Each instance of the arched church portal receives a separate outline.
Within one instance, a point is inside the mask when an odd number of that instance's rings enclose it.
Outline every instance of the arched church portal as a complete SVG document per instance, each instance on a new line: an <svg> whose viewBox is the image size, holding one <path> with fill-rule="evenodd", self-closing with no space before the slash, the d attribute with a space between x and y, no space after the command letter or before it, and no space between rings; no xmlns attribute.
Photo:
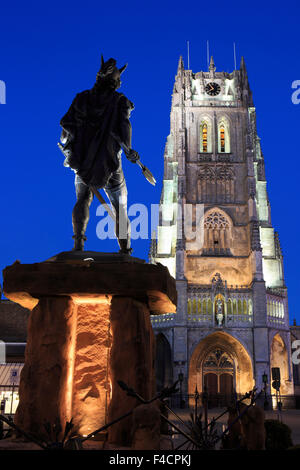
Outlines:
<svg viewBox="0 0 300 470"><path fill-rule="evenodd" d="M281 395L286 395L293 394L293 387L292 382L289 378L289 369L288 352L284 341L278 332L273 338L271 346L271 368L276 367L280 369L281 383L280 391ZM270 370L270 377L272 377L272 374ZM272 388L272 393L276 392Z"/></svg>
<svg viewBox="0 0 300 470"><path fill-rule="evenodd" d="M252 361L249 354L241 343L237 339L225 332L216 332L201 340L194 350L190 360L189 369L189 379L188 388L190 396L194 394L196 386L199 392L203 392L206 387L211 397L216 395L231 396L233 392L240 394L244 394L253 388L254 384Z"/></svg>
<svg viewBox="0 0 300 470"><path fill-rule="evenodd" d="M160 333L156 337L156 351L155 364L156 382L156 386L158 392L163 388L172 385L172 359L171 348L169 343L164 334Z"/></svg>

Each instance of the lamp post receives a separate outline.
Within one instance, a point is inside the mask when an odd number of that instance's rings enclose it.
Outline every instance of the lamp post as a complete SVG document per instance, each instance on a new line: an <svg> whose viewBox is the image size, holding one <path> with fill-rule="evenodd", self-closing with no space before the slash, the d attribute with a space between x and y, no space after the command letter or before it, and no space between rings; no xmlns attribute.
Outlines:
<svg viewBox="0 0 300 470"><path fill-rule="evenodd" d="M196 386L194 394L195 402L195 422L196 424L197 416L197 411L198 401L200 396L197 388L197 384Z"/></svg>
<svg viewBox="0 0 300 470"><path fill-rule="evenodd" d="M178 375L178 378L180 386L180 408L184 408L183 404L182 389L182 384L184 376L181 370L180 371Z"/></svg>
<svg viewBox="0 0 300 470"><path fill-rule="evenodd" d="M264 396L265 394L264 403L264 409L267 410L268 408L268 404L267 395L266 390L267 392L268 377L266 373L264 371L264 374L262 376L262 381L264 385Z"/></svg>

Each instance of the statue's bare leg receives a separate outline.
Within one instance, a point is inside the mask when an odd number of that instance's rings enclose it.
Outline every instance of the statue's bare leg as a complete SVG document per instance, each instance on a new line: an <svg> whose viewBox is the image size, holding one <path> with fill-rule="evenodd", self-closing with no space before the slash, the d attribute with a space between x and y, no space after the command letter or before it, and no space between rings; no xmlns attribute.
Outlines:
<svg viewBox="0 0 300 470"><path fill-rule="evenodd" d="M130 247L131 242L130 231L130 224L127 213L127 189L121 163L119 169L113 173L104 189L115 213L116 222L115 231L118 241L120 249L120 252L129 254L133 251ZM86 239L85 234L89 218L89 211L91 203L93 199L93 194L90 188L76 175L75 182L76 193L77 201L74 207L72 215L72 219L75 241L73 250L82 251Z"/></svg>
<svg viewBox="0 0 300 470"><path fill-rule="evenodd" d="M82 182L78 176L76 176L75 181L75 185L77 201L73 209L72 215L72 219L74 235L74 246L73 250L82 251L84 247L84 242L86 239L85 234L87 226L89 219L89 210L91 203L93 199L93 194L87 185Z"/></svg>
<svg viewBox="0 0 300 470"><path fill-rule="evenodd" d="M104 189L106 194L109 199L114 211L116 219L115 233L120 247L120 252L129 254L133 251L130 247L131 243L130 230L130 224L127 213L127 189L123 171L120 164L120 168L115 172L113 174Z"/></svg>

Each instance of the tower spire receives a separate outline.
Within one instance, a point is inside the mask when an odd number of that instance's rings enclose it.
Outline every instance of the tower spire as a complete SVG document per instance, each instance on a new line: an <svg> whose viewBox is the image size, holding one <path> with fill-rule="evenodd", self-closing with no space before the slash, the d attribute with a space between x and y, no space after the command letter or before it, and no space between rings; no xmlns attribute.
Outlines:
<svg viewBox="0 0 300 470"><path fill-rule="evenodd" d="M249 86L248 82L248 78L246 66L245 61L243 55L241 58L240 68L242 79L244 83L247 87Z"/></svg>
<svg viewBox="0 0 300 470"><path fill-rule="evenodd" d="M243 55L241 58L240 69L241 70L243 70L246 74L247 72L245 62Z"/></svg>
<svg viewBox="0 0 300 470"><path fill-rule="evenodd" d="M214 72L215 74L216 68L214 62L213 56L211 56L209 68L209 71L210 77L214 77Z"/></svg>
<svg viewBox="0 0 300 470"><path fill-rule="evenodd" d="M243 56L241 57L240 70L240 74L241 84L243 91L243 98L246 102L248 106L253 106L253 102L252 93L250 89L245 61Z"/></svg>
<svg viewBox="0 0 300 470"><path fill-rule="evenodd" d="M182 55L180 55L178 65L177 74L179 74L183 72L184 70L184 66L183 59Z"/></svg>

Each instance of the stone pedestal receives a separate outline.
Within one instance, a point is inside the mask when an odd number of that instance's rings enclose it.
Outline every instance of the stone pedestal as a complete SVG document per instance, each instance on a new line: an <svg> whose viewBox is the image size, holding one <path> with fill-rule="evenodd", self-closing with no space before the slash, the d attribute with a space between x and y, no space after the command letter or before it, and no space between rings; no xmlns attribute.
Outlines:
<svg viewBox="0 0 300 470"><path fill-rule="evenodd" d="M77 434L85 435L127 412L138 404L136 400L126 395L118 386L117 381L121 379L146 399L153 395L155 388L154 365L154 337L150 321L150 314L173 313L176 309L176 283L163 265L150 265L141 260L124 255L87 252L79 253L65 252L39 264L24 265L17 262L4 270L4 290L6 297L32 310L29 320L25 362L20 381L20 400L15 419L16 423L25 430L46 437L43 422L54 423L58 417L63 425L73 417ZM131 445L131 417L110 428L109 440L120 445Z"/></svg>

